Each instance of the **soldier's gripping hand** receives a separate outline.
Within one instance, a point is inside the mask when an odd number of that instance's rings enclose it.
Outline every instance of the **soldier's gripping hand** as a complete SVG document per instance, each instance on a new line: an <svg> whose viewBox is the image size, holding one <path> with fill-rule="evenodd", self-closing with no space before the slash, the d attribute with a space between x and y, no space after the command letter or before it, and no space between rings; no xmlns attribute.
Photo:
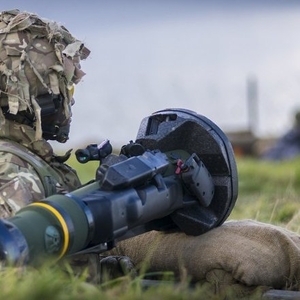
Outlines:
<svg viewBox="0 0 300 300"><path fill-rule="evenodd" d="M134 278L137 274L135 267L132 261L129 257L125 256L109 256L100 258L101 281L103 281L117 278L122 276L129 275Z"/></svg>

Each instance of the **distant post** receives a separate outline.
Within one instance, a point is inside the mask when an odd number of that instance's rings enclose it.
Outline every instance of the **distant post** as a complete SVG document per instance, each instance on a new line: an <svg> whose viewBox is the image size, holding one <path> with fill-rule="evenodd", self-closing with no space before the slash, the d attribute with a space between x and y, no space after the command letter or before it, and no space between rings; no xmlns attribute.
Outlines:
<svg viewBox="0 0 300 300"><path fill-rule="evenodd" d="M258 87L257 78L254 76L249 76L247 79L247 94L248 114L248 123L249 131L253 133L254 133L257 128L258 118Z"/></svg>

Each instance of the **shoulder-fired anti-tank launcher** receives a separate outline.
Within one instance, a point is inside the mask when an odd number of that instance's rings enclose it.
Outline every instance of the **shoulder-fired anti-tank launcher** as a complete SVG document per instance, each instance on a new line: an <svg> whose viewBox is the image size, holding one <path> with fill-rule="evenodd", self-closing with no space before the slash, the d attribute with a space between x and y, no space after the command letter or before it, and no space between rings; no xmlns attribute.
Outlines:
<svg viewBox="0 0 300 300"><path fill-rule="evenodd" d="M113 247L119 241L152 230L180 230L189 235L200 235L221 224L226 220L235 204L237 198L238 184L237 171L232 147L223 131L210 120L192 111L181 109L167 109L156 112L142 120L136 139L123 146L119 155L112 154L111 144L107 140L99 145L91 145L76 152L77 159L81 162L98 159L101 164L97 171L96 180L71 193L51 196L41 201L33 203L21 209L14 217L0 221L0 259L12 263L37 263L39 258L52 257L59 258L77 253L103 252Z"/></svg>

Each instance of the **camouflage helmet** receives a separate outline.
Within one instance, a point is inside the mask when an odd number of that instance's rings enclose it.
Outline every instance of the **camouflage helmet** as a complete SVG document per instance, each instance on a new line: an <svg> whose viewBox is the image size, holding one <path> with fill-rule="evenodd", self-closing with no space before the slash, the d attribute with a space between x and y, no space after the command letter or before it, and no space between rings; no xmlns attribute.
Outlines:
<svg viewBox="0 0 300 300"><path fill-rule="evenodd" d="M0 113L1 124L7 119L11 119L16 122L31 126L35 131L35 140L44 138L65 142L68 138L71 109L73 99L72 90L85 74L80 68L80 60L87 58L89 51L82 42L73 37L66 28L53 21L43 19L34 14L17 10L0 12Z"/></svg>

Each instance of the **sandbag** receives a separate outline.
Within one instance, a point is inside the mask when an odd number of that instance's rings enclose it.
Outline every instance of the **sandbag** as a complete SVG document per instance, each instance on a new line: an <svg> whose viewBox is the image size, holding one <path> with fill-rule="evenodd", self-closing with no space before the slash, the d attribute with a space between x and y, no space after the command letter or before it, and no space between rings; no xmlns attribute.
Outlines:
<svg viewBox="0 0 300 300"><path fill-rule="evenodd" d="M228 285L234 285L238 284L244 287L266 286L278 289L299 289L300 275L300 236L283 228L250 220L230 221L200 236L188 236L183 233L165 233L153 231L121 242L112 250L111 254L129 256L138 267L147 264L147 271L172 271L178 275L185 270L193 281L222 282Z"/></svg>

